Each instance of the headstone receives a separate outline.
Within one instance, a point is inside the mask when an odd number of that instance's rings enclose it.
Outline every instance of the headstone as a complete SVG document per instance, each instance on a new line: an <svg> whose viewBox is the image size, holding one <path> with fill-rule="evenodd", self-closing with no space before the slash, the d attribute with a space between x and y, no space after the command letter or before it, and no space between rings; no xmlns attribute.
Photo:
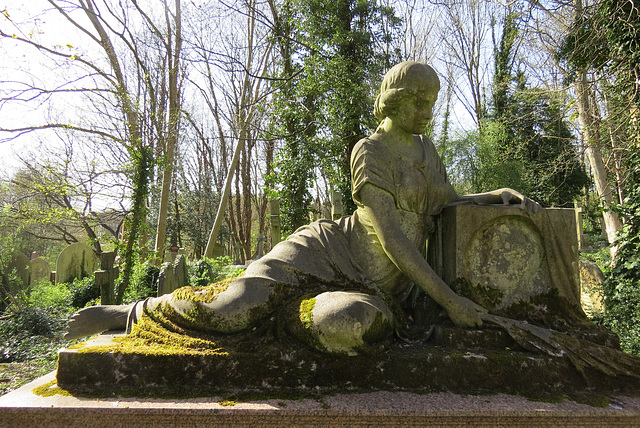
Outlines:
<svg viewBox="0 0 640 428"><path fill-rule="evenodd" d="M217 243L215 245L214 243L214 248L212 254L212 258L214 258L223 257L225 254L225 246Z"/></svg>
<svg viewBox="0 0 640 428"><path fill-rule="evenodd" d="M50 265L45 259L38 257L31 260L29 265L30 267L30 284L34 284L39 281L43 279L50 281L51 272Z"/></svg>
<svg viewBox="0 0 640 428"><path fill-rule="evenodd" d="M27 287L29 284L29 278L30 274L29 270L30 260L25 254L19 251L14 251L11 259L9 265L9 272L14 272L17 276L22 282L22 287Z"/></svg>
<svg viewBox="0 0 640 428"><path fill-rule="evenodd" d="M165 254L165 260L170 263L176 262L175 261L178 255L178 253L180 249L177 245L173 245L166 249Z"/></svg>
<svg viewBox="0 0 640 428"><path fill-rule="evenodd" d="M584 209L580 205L578 201L574 202L574 206L576 218L576 223L578 240L579 250L586 250L589 248L589 244L587 235L582 232L584 232L583 225L583 215Z"/></svg>
<svg viewBox="0 0 640 428"><path fill-rule="evenodd" d="M338 191L334 191L332 194L332 220L339 220L343 216L343 212L342 193Z"/></svg>
<svg viewBox="0 0 640 428"><path fill-rule="evenodd" d="M58 257L56 264L56 283L63 283L70 282L77 278L82 278L90 275L97 270L98 264L98 259L93 250L87 245L83 243L74 243L65 248Z"/></svg>
<svg viewBox="0 0 640 428"><path fill-rule="evenodd" d="M586 314L592 317L602 313L604 309L603 301L603 297L600 289L601 285L604 280L604 275L598 266L593 262L585 260L580 260L580 276L581 298L582 307Z"/></svg>
<svg viewBox="0 0 640 428"><path fill-rule="evenodd" d="M257 258L259 258L263 257L264 253L264 243L266 239L263 233L260 233L257 239Z"/></svg>
<svg viewBox="0 0 640 428"><path fill-rule="evenodd" d="M158 285L158 296L171 293L175 290L188 284L188 270L186 262L186 258L183 254L179 254L173 263L164 263L159 274Z"/></svg>
<svg viewBox="0 0 640 428"><path fill-rule="evenodd" d="M271 243L272 247L281 241L281 224L279 204L279 200L274 199L270 201L270 213L271 235Z"/></svg>
<svg viewBox="0 0 640 428"><path fill-rule="evenodd" d="M579 307L580 297L578 266L578 245L574 209L547 209L539 213L529 215L518 207L492 206L459 206L445 207L439 231L443 251L437 258L436 271L440 270L443 279L459 292L474 299L481 298L480 303L491 311L514 315L513 311L520 306L525 311L536 305L540 299L554 299L556 295L564 298L570 305ZM472 289L460 290L461 284Z"/></svg>
<svg viewBox="0 0 640 428"><path fill-rule="evenodd" d="M114 292L115 282L119 274L119 269L115 266L116 252L103 252L100 256L100 260L101 270L95 271L95 282L98 287L100 287L101 299L101 304L104 305L115 304L115 298Z"/></svg>

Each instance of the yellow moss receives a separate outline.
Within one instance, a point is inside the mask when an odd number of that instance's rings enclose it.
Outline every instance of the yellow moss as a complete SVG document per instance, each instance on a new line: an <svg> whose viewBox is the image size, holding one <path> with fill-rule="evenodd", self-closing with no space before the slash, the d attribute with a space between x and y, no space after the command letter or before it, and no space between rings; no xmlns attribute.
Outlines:
<svg viewBox="0 0 640 428"><path fill-rule="evenodd" d="M57 382L55 379L51 381L38 387L34 388L32 392L36 395L44 397L50 397L56 395L69 396L73 396L70 392L57 386Z"/></svg>
<svg viewBox="0 0 640 428"><path fill-rule="evenodd" d="M308 299L302 300L300 304L299 313L300 320L306 328L310 328L312 324L313 318L312 311L315 305L316 300L315 297Z"/></svg>
<svg viewBox="0 0 640 428"><path fill-rule="evenodd" d="M68 347L67 349L80 349L86 346L87 344L86 340L85 342L82 342L74 344Z"/></svg>
<svg viewBox="0 0 640 428"><path fill-rule="evenodd" d="M186 300L194 302L210 303L217 298L218 294L227 289L230 283L234 278L229 278L224 280L223 280L205 287L194 287L188 286L178 289L173 292L173 297L178 300Z"/></svg>
<svg viewBox="0 0 640 428"><path fill-rule="evenodd" d="M150 355L229 355L211 340L201 336L194 332L188 332L182 328L177 331L170 330L162 323L157 322L147 314L143 314L140 320L134 325L131 334L115 340L113 344L79 348L78 353L116 353Z"/></svg>
<svg viewBox="0 0 640 428"><path fill-rule="evenodd" d="M236 406L237 404L237 402L233 401L225 400L218 403L218 404L222 406Z"/></svg>

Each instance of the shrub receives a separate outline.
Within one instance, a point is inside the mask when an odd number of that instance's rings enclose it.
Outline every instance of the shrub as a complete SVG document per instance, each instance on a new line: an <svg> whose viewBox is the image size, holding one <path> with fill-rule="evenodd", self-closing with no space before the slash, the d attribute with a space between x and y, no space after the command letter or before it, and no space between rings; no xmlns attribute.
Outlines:
<svg viewBox="0 0 640 428"><path fill-rule="evenodd" d="M230 269L228 268L231 262L230 257L221 257L217 258L203 258L199 260L192 261L189 265L189 271L190 283L192 286L201 287L228 278L237 276L244 270L243 268L235 269Z"/></svg>
<svg viewBox="0 0 640 428"><path fill-rule="evenodd" d="M86 306L90 302L95 300L100 297L100 289L95 282L95 277L92 275L79 279L74 279L74 281L65 285L69 290L72 296L71 305L76 308L81 308Z"/></svg>
<svg viewBox="0 0 640 428"><path fill-rule="evenodd" d="M157 295L157 283L160 271L160 267L155 266L150 260L143 263L136 263L134 266L130 284L125 293L123 301L126 302L133 302L155 296Z"/></svg>
<svg viewBox="0 0 640 428"><path fill-rule="evenodd" d="M16 313L0 321L0 362L6 362L21 361L39 358L54 359L61 342L60 338L65 324L65 318L58 317L55 313L45 308L32 306L26 306Z"/></svg>

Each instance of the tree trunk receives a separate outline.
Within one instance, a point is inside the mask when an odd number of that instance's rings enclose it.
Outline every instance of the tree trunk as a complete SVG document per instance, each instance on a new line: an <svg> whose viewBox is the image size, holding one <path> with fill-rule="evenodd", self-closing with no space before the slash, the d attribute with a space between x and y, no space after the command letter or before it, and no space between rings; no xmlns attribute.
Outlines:
<svg viewBox="0 0 640 428"><path fill-rule="evenodd" d="M605 230L609 244L613 244L618 232L622 226L617 214L611 210L613 199L613 194L611 186L608 180L599 144L600 138L597 125L594 121L586 73L584 70L580 70L578 79L575 85L578 101L579 118L586 143L586 151L593 175L598 196L601 200L604 206L603 217ZM612 255L615 255L615 248L612 247Z"/></svg>
<svg viewBox="0 0 640 428"><path fill-rule="evenodd" d="M179 62L182 42L181 31L181 9L180 0L175 0L175 48L172 44L170 31L167 44L168 50L169 72L169 117L168 128L166 134L166 144L164 150L165 157L162 178L162 186L155 245L154 251L155 255L154 260L156 265L160 265L164 259L169 201L173 171L175 147L178 139L179 117L180 113L178 80ZM170 21L167 16L167 25L170 29ZM168 13L167 7L165 4L165 12Z"/></svg>

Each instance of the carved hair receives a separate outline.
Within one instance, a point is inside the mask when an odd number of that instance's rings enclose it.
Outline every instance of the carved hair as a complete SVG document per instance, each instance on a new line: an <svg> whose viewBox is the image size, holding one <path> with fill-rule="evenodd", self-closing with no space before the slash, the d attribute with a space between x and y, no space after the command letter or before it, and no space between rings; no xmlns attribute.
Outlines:
<svg viewBox="0 0 640 428"><path fill-rule="evenodd" d="M440 84L439 79L435 71L427 64L411 61L407 61L394 66L386 73L382 83L380 93L376 99L374 109L374 114L379 120L383 120L397 108L401 104L409 98L419 92L438 92L440 88Z"/></svg>

